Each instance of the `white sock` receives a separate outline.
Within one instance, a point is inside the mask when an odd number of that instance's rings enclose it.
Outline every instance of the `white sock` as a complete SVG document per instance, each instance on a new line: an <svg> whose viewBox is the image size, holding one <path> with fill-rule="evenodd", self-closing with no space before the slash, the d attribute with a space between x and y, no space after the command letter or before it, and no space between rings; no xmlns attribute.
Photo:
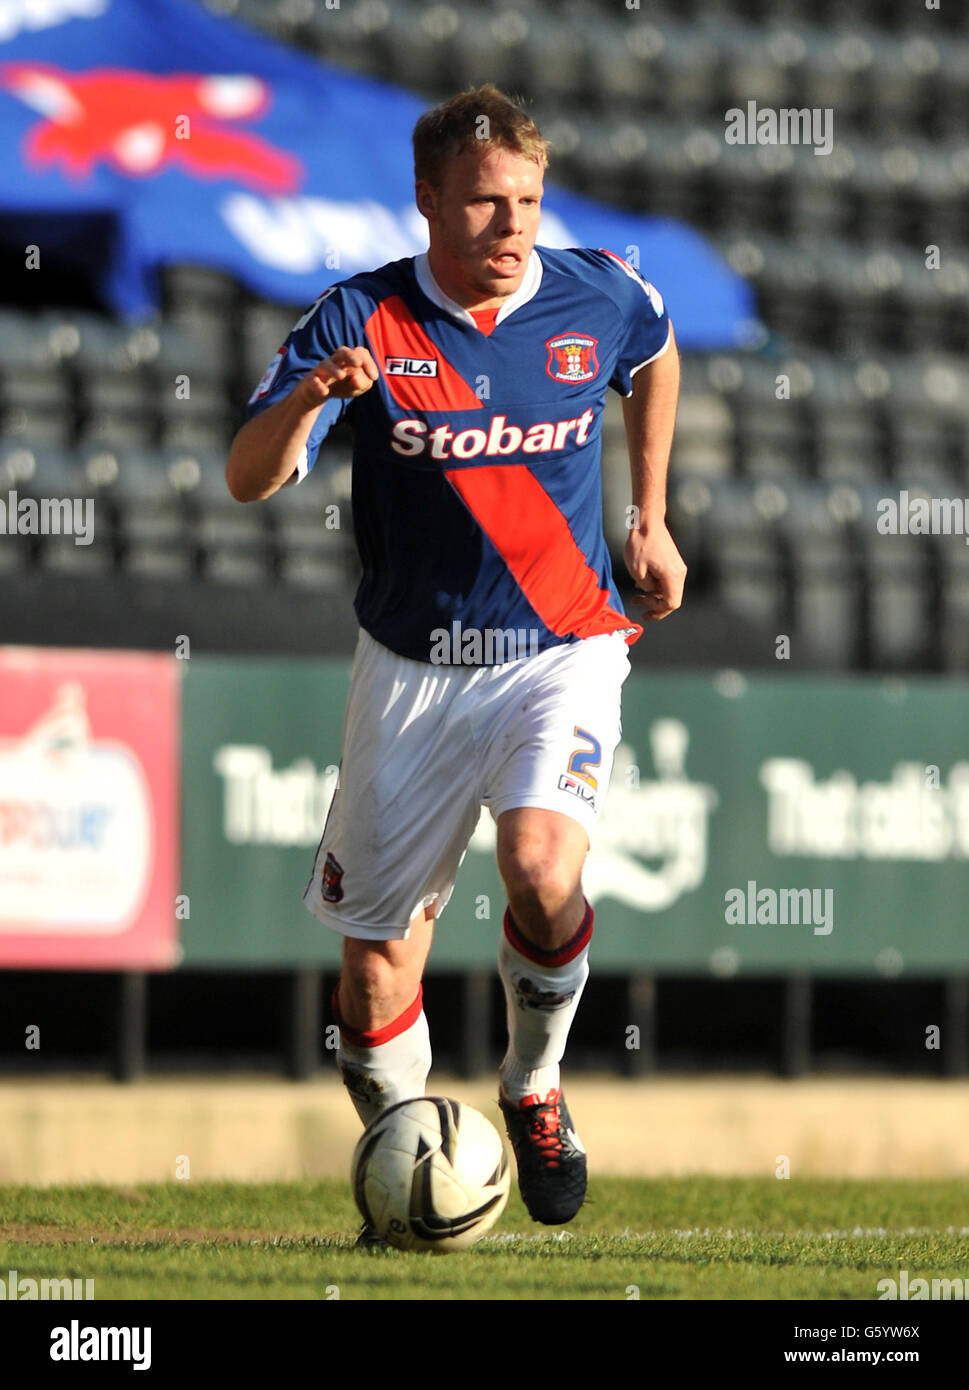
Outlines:
<svg viewBox="0 0 969 1390"><path fill-rule="evenodd" d="M423 1095L432 1060L428 1025L422 1006L422 986L415 999L398 1018L382 1028L370 1032L352 1029L341 1020L337 1062L354 1107L366 1127L384 1110L401 1101ZM333 1006L339 1020L337 998L334 992Z"/></svg>
<svg viewBox="0 0 969 1390"><path fill-rule="evenodd" d="M519 1100L536 1093L544 1101L549 1091L560 1088L560 1062L565 1052L568 1036L589 972L587 959L595 915L588 902L584 919L577 933L561 948L546 952L524 937L508 910L506 914L498 954L499 973L505 990L509 1043L500 1071L501 1089L508 1099Z"/></svg>

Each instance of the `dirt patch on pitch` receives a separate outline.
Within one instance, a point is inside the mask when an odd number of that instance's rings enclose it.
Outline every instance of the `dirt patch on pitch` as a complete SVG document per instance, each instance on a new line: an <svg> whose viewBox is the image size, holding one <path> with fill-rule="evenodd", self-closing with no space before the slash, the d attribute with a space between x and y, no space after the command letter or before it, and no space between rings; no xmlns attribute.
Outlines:
<svg viewBox="0 0 969 1390"><path fill-rule="evenodd" d="M210 1230L202 1228L149 1228L121 1233L100 1228L50 1227L24 1224L4 1224L2 1244L44 1247L55 1246L135 1247L147 1245L170 1247L181 1245L244 1246L261 1245L279 1247L299 1245L332 1243L332 1238L310 1233L282 1234L275 1232Z"/></svg>

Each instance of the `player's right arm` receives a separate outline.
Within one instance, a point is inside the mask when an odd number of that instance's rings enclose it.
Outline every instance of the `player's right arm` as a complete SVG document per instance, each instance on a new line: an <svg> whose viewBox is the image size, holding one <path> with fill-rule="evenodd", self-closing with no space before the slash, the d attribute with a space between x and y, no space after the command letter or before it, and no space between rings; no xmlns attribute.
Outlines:
<svg viewBox="0 0 969 1390"><path fill-rule="evenodd" d="M231 447L226 466L226 480L230 493L239 503L259 500L272 495L296 473L305 456L310 436L323 406L330 399L353 399L370 389L378 378L378 371L372 355L366 348L341 346L298 381L288 394L248 421L238 432Z"/></svg>

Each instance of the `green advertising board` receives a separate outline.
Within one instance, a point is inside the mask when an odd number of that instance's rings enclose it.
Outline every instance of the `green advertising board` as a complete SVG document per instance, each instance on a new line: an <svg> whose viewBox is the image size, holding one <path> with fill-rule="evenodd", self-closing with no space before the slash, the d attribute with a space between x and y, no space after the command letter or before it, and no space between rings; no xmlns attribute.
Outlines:
<svg viewBox="0 0 969 1390"><path fill-rule="evenodd" d="M182 691L182 893L186 900L181 936L185 965L256 966L330 964L340 960L340 938L307 914L301 900L337 777L344 705L349 685L348 662L194 657L184 664Z"/></svg>
<svg viewBox="0 0 969 1390"><path fill-rule="evenodd" d="M631 674L624 691L622 735L609 792L583 877L596 912L595 968L638 972L937 974L969 971L969 686L948 681L757 677L722 671L716 675ZM305 912L301 900L336 778L349 667L343 662L192 658L183 681L182 943L185 966L330 966L339 960L340 939ZM491 966L505 903L494 859L495 827L486 813L472 839L453 895L437 930L431 969Z"/></svg>

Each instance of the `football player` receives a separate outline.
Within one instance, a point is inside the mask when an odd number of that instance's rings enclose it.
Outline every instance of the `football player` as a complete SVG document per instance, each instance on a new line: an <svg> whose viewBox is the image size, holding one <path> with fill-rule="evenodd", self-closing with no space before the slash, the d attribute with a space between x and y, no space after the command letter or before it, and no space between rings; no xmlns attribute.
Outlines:
<svg viewBox="0 0 969 1390"><path fill-rule="evenodd" d="M663 619L681 603L686 568L665 523L665 483L680 379L673 329L660 294L626 262L607 250L536 248L548 146L527 113L491 85L459 95L422 116L414 129L416 202L428 225L429 250L331 286L298 322L255 392L226 466L229 489L240 502L258 499L306 476L329 429L343 418L354 433L352 506L363 575L354 604L361 625L345 719L340 778L304 898L310 912L345 938L342 973L333 1000L340 1025L339 1068L360 1118L368 1124L387 1106L423 1093L432 1058L420 986L432 936L483 806L496 820L498 865L507 895L497 959L507 1003L508 1047L500 1069L499 1101L516 1155L523 1201L537 1222L566 1223L580 1209L586 1190L586 1159L564 1099L559 1066L587 976L594 912L582 893L581 871L620 735L620 692L629 668L628 647L644 630L622 610L602 529L600 455L605 391L610 386L622 395L632 471L631 526L624 556L644 622Z"/></svg>

